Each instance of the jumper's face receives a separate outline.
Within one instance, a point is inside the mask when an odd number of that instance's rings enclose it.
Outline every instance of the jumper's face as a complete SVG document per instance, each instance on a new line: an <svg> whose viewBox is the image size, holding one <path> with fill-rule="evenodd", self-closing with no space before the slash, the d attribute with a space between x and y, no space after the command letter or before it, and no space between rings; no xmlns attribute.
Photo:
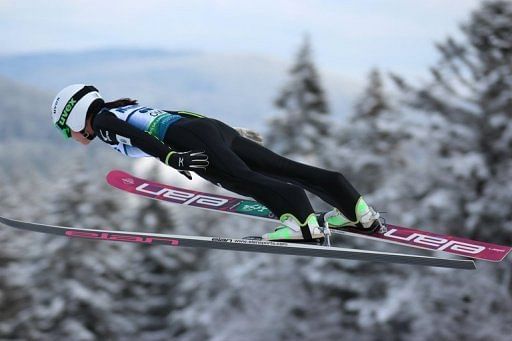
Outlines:
<svg viewBox="0 0 512 341"><path fill-rule="evenodd" d="M80 133L72 131L71 132L71 136L75 141L79 142L84 145L88 145L91 141L85 137L85 136Z"/></svg>

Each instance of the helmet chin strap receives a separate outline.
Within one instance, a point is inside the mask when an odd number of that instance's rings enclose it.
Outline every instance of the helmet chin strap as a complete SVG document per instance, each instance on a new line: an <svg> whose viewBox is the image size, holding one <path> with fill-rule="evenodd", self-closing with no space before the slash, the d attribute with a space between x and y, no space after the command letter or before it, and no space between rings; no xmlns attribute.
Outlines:
<svg viewBox="0 0 512 341"><path fill-rule="evenodd" d="M80 130L81 135L85 137L87 139L91 141L96 137L96 134L94 132L94 130L92 134L89 134L87 131L87 126L92 124L90 123L91 119L90 118L86 118L86 126L81 132ZM94 117L97 113L93 115Z"/></svg>
<svg viewBox="0 0 512 341"><path fill-rule="evenodd" d="M85 131L85 129L80 132L80 133L86 138L91 141L96 137L96 134L92 133L94 134L89 134L89 133Z"/></svg>

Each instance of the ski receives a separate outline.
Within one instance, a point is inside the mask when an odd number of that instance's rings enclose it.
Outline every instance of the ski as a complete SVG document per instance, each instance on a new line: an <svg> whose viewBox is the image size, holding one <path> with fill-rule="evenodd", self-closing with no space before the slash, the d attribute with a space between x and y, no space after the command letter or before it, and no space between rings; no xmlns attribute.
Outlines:
<svg viewBox="0 0 512 341"><path fill-rule="evenodd" d="M128 242L149 245L164 245L178 247L193 247L237 251L266 253L301 256L320 257L329 258L402 264L471 270L476 270L473 260L457 259L450 259L413 255L352 249L301 244L244 239L238 239L218 237L207 237L187 236L168 234L115 231L56 226L32 223L0 217L0 222L8 226L25 230L75 238L109 241Z"/></svg>
<svg viewBox="0 0 512 341"><path fill-rule="evenodd" d="M167 185L137 177L121 170L113 170L107 174L107 182L115 188L149 198L176 204L186 205L198 208L272 221L277 219L267 207L251 199L208 193ZM464 238L440 234L418 229L408 228L390 224L386 224L387 231L380 232L369 235L355 232L330 229L333 233L391 243L409 247L445 252L450 254L488 261L497 262L501 261L510 253L511 247L476 241Z"/></svg>

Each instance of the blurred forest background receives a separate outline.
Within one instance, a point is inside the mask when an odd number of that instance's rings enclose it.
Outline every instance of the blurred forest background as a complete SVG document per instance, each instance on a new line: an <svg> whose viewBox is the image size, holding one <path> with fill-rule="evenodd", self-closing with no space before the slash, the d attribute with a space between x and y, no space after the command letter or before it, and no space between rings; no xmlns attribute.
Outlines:
<svg viewBox="0 0 512 341"><path fill-rule="evenodd" d="M364 92L357 94L356 106L349 103L350 85L319 72L314 60L314 39L306 37L285 73L282 66L261 58L222 60L194 51L176 53L160 50L106 50L0 58L0 204L2 215L17 219L66 226L231 237L262 233L272 228L268 223L204 212L136 198L108 187L103 179L109 169L120 168L154 180L211 191L221 190L196 179L192 182L154 160L129 161L97 142L90 149L64 142L49 122L49 105L55 93L48 90L81 78L94 83L107 98L143 96L154 107L189 110L262 131L267 147L294 159L343 172L391 222L508 245L512 243L512 3L508 1L483 2L461 25L456 35L436 44L438 59L423 80L409 79L397 73L369 70ZM0 228L0 340L467 340L506 340L512 335L512 271L510 258L499 264L478 263L478 271L470 272L357 262L181 248L169 248L69 239ZM336 245L377 250L414 252L406 249L359 239L337 238ZM266 121L259 119L270 107L274 115ZM328 207L311 197L319 211ZM207 107L198 101L210 95ZM224 118L224 110L239 114ZM39 79L56 83L41 85Z"/></svg>

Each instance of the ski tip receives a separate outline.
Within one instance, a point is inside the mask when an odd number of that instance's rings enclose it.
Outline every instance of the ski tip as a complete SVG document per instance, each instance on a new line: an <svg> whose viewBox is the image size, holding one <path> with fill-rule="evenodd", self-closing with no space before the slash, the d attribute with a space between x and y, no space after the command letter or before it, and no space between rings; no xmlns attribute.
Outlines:
<svg viewBox="0 0 512 341"><path fill-rule="evenodd" d="M492 255L495 257L489 258L475 258L475 259L493 262L496 263L503 261L509 254L512 249L511 247L496 245L499 247L488 247L487 249L488 251L492 251L494 253L498 253L498 255Z"/></svg>
<svg viewBox="0 0 512 341"><path fill-rule="evenodd" d="M120 170L111 170L106 176L106 180L108 184L114 187L118 187L121 185L120 182L124 182L128 179L133 179L132 175L124 171Z"/></svg>
<svg viewBox="0 0 512 341"><path fill-rule="evenodd" d="M12 222L14 222L17 220L10 219L6 217L0 216L0 223L1 223L7 226L11 226Z"/></svg>

